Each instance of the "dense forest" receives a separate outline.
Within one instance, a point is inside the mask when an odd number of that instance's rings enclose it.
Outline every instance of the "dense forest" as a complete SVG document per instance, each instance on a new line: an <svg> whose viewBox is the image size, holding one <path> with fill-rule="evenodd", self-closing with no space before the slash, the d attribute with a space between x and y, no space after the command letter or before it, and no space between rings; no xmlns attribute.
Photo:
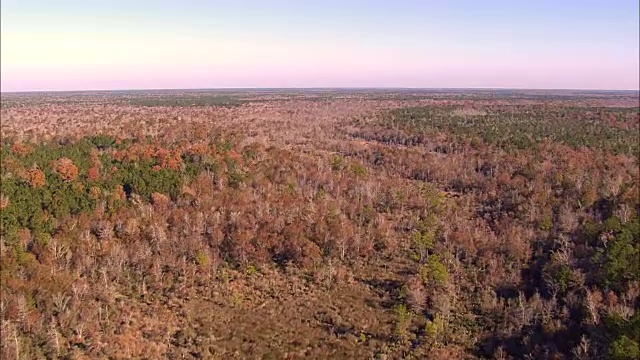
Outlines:
<svg viewBox="0 0 640 360"><path fill-rule="evenodd" d="M455 92L357 92L290 93L70 94L2 95L0 279L1 358L6 359L161 358L352 359L640 359L640 107L637 93L586 94Z"/></svg>

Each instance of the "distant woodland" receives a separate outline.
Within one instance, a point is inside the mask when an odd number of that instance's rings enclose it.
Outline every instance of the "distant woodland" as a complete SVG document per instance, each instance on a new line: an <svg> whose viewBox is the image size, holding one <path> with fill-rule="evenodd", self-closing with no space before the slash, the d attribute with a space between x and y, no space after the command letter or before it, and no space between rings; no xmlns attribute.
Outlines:
<svg viewBox="0 0 640 360"><path fill-rule="evenodd" d="M2 120L0 210L0 309L1 359L585 359L640 359L640 112L638 92L617 93L325 91L300 91L280 92L179 92L2 94L0 114Z"/></svg>

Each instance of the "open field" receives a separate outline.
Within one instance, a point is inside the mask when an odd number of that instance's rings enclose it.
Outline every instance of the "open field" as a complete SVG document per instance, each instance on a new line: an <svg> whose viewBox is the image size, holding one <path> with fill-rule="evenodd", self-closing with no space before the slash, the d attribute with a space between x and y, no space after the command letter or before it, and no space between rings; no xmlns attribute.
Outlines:
<svg viewBox="0 0 640 360"><path fill-rule="evenodd" d="M2 222L0 247L1 281L1 359L64 358L153 359L160 358L209 359L634 359L640 356L640 112L638 92L371 89L259 90L171 90L111 92L3 93L0 109L2 124L0 209Z"/></svg>

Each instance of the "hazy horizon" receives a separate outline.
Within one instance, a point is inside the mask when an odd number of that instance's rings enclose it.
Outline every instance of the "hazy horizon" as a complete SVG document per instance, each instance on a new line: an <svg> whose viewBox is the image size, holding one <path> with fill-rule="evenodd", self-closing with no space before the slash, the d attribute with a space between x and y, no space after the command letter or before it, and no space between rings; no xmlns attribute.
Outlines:
<svg viewBox="0 0 640 360"><path fill-rule="evenodd" d="M640 89L596 89L574 88L533 88L469 87L465 88L455 87L439 87L435 88L423 87L219 87L221 88L211 87L206 88L125 88L103 89L95 89L37 90L26 90L8 91L2 90L1 93L8 94L31 93L81 93L104 92L151 92L156 91L160 92L183 91L201 92L212 91L228 92L235 91L245 91L249 92L254 91L272 91L276 92L297 91L407 91L442 92L468 91L471 92L494 91L517 92L547 92L551 93L574 92L599 93L635 93L640 95Z"/></svg>
<svg viewBox="0 0 640 360"><path fill-rule="evenodd" d="M308 3L289 1L240 1L229 3L192 0L178 3L167 1L112 2L88 4L77 0L68 0L51 3L40 0L4 0L1 5L1 92L18 92L237 89L424 89L637 91L640 87L640 47L638 2L625 0L607 1L543 1L515 3L503 0L479 3L468 0L443 3L404 0L391 3L380 1L332 1Z"/></svg>

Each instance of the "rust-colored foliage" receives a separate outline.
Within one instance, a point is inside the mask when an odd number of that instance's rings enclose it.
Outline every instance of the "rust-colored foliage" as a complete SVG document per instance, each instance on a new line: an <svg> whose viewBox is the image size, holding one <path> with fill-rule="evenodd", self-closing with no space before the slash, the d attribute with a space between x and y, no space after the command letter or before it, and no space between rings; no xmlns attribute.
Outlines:
<svg viewBox="0 0 640 360"><path fill-rule="evenodd" d="M241 154L234 149L233 149L227 153L227 156L231 159L235 161L239 164L242 164L243 159L242 154Z"/></svg>
<svg viewBox="0 0 640 360"><path fill-rule="evenodd" d="M100 157L100 152L96 149L92 149L90 155L92 164L94 168L99 168L101 164Z"/></svg>
<svg viewBox="0 0 640 360"><path fill-rule="evenodd" d="M122 185L118 185L113 193L113 195L114 199L119 200L126 200L126 191L125 193L124 188Z"/></svg>
<svg viewBox="0 0 640 360"><path fill-rule="evenodd" d="M33 152L33 148L32 146L28 144L24 144L23 142L15 142L12 146L12 150L14 154L21 156L25 156Z"/></svg>
<svg viewBox="0 0 640 360"><path fill-rule="evenodd" d="M76 180L78 176L78 169L71 159L67 158L61 158L54 163L54 169L56 172L64 181L69 182Z"/></svg>
<svg viewBox="0 0 640 360"><path fill-rule="evenodd" d="M46 178L45 173L36 166L32 167L27 173L27 178L30 185L35 188L41 187L45 185L46 183Z"/></svg>
<svg viewBox="0 0 640 360"><path fill-rule="evenodd" d="M215 145L212 150L206 143L198 143L200 144L195 144L191 145L187 148L186 153L190 155L196 155L203 156L209 154L210 154L213 149L213 152L211 153L215 153Z"/></svg>
<svg viewBox="0 0 640 360"><path fill-rule="evenodd" d="M168 168L174 170L179 170L182 166L182 162L181 153L179 149L170 150L163 148L159 148L155 153L155 157L159 163L158 165L162 168Z"/></svg>
<svg viewBox="0 0 640 360"><path fill-rule="evenodd" d="M309 94L251 94L246 96L274 100L224 108L218 106L132 106L135 101L153 101L168 94L114 95L98 111L65 100L44 106L2 107L4 137L35 139L33 154L12 141L4 145L0 263L3 269L1 357L242 357L251 342L250 356L267 357L274 354L265 338L287 338L287 353L311 358L608 358L612 324L619 331L630 328L637 314L638 161L627 138L638 127L637 98L624 95L507 98L493 93L342 93L341 98L309 101ZM71 182L56 190L58 179L35 192L24 188L25 180L33 187L47 185L40 165L64 156L53 164L54 175ZM611 132L607 136L565 137L577 123ZM24 123L39 118L39 130L23 135ZM50 140L57 151L43 155ZM615 149L601 139L624 146Z"/></svg>
<svg viewBox="0 0 640 360"><path fill-rule="evenodd" d="M90 188L89 193L90 197L95 200L99 199L101 195L102 191L99 187L94 186Z"/></svg>
<svg viewBox="0 0 640 360"><path fill-rule="evenodd" d="M95 167L91 167L88 171L88 176L89 180L94 181L96 181L100 179L100 172L98 167L94 166Z"/></svg>
<svg viewBox="0 0 640 360"><path fill-rule="evenodd" d="M114 150L113 156L114 160L119 161L117 162L121 162L124 160L125 156L125 151L120 150L116 150L115 152Z"/></svg>
<svg viewBox="0 0 640 360"><path fill-rule="evenodd" d="M156 192L155 192L151 194L151 196L152 202L155 209L159 211L165 211L169 205L170 201L169 197L163 194Z"/></svg>

